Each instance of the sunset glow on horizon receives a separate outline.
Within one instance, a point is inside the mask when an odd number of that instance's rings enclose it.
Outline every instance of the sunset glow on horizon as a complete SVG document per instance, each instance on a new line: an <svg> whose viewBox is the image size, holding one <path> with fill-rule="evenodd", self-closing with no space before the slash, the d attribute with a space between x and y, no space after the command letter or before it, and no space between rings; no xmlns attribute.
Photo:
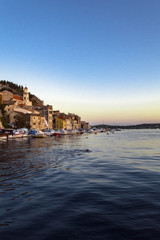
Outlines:
<svg viewBox="0 0 160 240"><path fill-rule="evenodd" d="M27 86L30 92L48 104L52 105L54 110L59 110L66 113L70 112L79 115L84 120L92 124L120 124L125 125L129 124L150 123L155 123L160 122L160 96L159 92L160 86L160 33L159 29L160 23L159 13L160 9L160 4L159 0L137 0L133 1L123 0L108 1L88 0L77 1L71 0L55 0L51 1L47 0L22 1L18 0L0 0L1 4L0 15L1 54L0 63L1 68L0 75L0 80L6 80L11 81L19 85Z"/></svg>

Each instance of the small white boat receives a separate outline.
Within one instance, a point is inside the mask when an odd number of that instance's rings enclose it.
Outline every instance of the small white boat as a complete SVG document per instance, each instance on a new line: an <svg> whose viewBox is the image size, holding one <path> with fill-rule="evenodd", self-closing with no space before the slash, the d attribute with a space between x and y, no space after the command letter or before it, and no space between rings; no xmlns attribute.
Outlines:
<svg viewBox="0 0 160 240"><path fill-rule="evenodd" d="M115 132L115 130L113 129L109 131L111 132L110 133L114 134Z"/></svg>
<svg viewBox="0 0 160 240"><path fill-rule="evenodd" d="M86 133L95 133L96 130L90 129L86 131L88 132Z"/></svg>
<svg viewBox="0 0 160 240"><path fill-rule="evenodd" d="M65 130L63 129L56 129L58 130L54 130L54 132L50 135L52 136L56 136L59 135L57 136L66 135L69 133Z"/></svg>
<svg viewBox="0 0 160 240"><path fill-rule="evenodd" d="M52 134L56 132L54 131L56 130L50 129L47 130L42 132L46 134L46 136L50 136L54 135Z"/></svg>
<svg viewBox="0 0 160 240"><path fill-rule="evenodd" d="M23 136L23 134L18 131L14 131L14 133L12 137L13 138L22 138Z"/></svg>
<svg viewBox="0 0 160 240"><path fill-rule="evenodd" d="M58 132L60 135L67 135L68 134L66 130L62 129L59 129Z"/></svg>
<svg viewBox="0 0 160 240"><path fill-rule="evenodd" d="M32 135L34 139L35 138L45 138L46 136L47 135L40 130L36 130L34 134Z"/></svg>
<svg viewBox="0 0 160 240"><path fill-rule="evenodd" d="M78 134L80 132L76 129L72 129L74 130L70 130L70 134L73 135Z"/></svg>
<svg viewBox="0 0 160 240"><path fill-rule="evenodd" d="M17 138L28 137L28 129L24 128L19 129L15 130L13 132L13 138Z"/></svg>

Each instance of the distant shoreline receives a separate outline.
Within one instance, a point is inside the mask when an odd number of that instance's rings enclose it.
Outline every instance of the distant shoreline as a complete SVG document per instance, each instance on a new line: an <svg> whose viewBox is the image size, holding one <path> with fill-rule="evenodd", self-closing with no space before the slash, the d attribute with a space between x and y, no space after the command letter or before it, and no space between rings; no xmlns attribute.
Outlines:
<svg viewBox="0 0 160 240"><path fill-rule="evenodd" d="M149 124L145 124L129 125L110 125L102 124L94 125L91 127L101 128L108 129L106 128L113 129L160 129L160 123L151 123Z"/></svg>

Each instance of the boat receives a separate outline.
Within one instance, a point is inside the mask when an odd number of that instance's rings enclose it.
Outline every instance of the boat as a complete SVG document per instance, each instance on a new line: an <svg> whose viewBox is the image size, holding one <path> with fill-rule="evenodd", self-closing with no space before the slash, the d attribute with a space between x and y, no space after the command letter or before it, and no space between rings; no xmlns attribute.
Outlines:
<svg viewBox="0 0 160 240"><path fill-rule="evenodd" d="M28 129L26 128L23 128L15 130L13 132L13 138L17 138L28 137Z"/></svg>
<svg viewBox="0 0 160 240"><path fill-rule="evenodd" d="M40 130L35 130L33 134L32 133L33 138L45 138L46 136L47 135Z"/></svg>
<svg viewBox="0 0 160 240"><path fill-rule="evenodd" d="M17 130L13 129L2 129L0 132L0 140L7 140L21 138L28 137L28 129L24 128L20 128L22 129L15 129Z"/></svg>
<svg viewBox="0 0 160 240"><path fill-rule="evenodd" d="M54 130L54 132L50 135L52 136L56 136L67 135L68 133L66 130L62 129L58 129Z"/></svg>
<svg viewBox="0 0 160 240"><path fill-rule="evenodd" d="M19 131L18 130L14 130L13 133L13 138L22 138L23 134Z"/></svg>
<svg viewBox="0 0 160 240"><path fill-rule="evenodd" d="M79 133L80 132L76 129L72 129L74 130L71 130L67 133L70 135L75 135Z"/></svg>
<svg viewBox="0 0 160 240"><path fill-rule="evenodd" d="M55 132L55 130L51 129L49 129L42 132L46 134L46 136L52 136Z"/></svg>
<svg viewBox="0 0 160 240"><path fill-rule="evenodd" d="M114 134L115 133L115 129L111 129L113 130L110 130L110 133Z"/></svg>
<svg viewBox="0 0 160 240"><path fill-rule="evenodd" d="M66 130L64 129L59 129L58 132L60 135L67 135L68 134Z"/></svg>

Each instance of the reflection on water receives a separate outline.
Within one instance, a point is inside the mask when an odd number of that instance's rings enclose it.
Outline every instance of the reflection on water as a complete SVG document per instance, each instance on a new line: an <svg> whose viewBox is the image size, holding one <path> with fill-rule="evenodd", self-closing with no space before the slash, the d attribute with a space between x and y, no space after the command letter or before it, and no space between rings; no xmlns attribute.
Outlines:
<svg viewBox="0 0 160 240"><path fill-rule="evenodd" d="M123 131L108 135L105 133L95 135L67 136L61 138L31 139L20 139L12 141L0 143L0 206L1 210L0 227L0 239L66 239L144 239L159 239L160 201L160 193L159 189L160 179L160 151L159 147L160 137L160 130L136 130L129 131Z"/></svg>

